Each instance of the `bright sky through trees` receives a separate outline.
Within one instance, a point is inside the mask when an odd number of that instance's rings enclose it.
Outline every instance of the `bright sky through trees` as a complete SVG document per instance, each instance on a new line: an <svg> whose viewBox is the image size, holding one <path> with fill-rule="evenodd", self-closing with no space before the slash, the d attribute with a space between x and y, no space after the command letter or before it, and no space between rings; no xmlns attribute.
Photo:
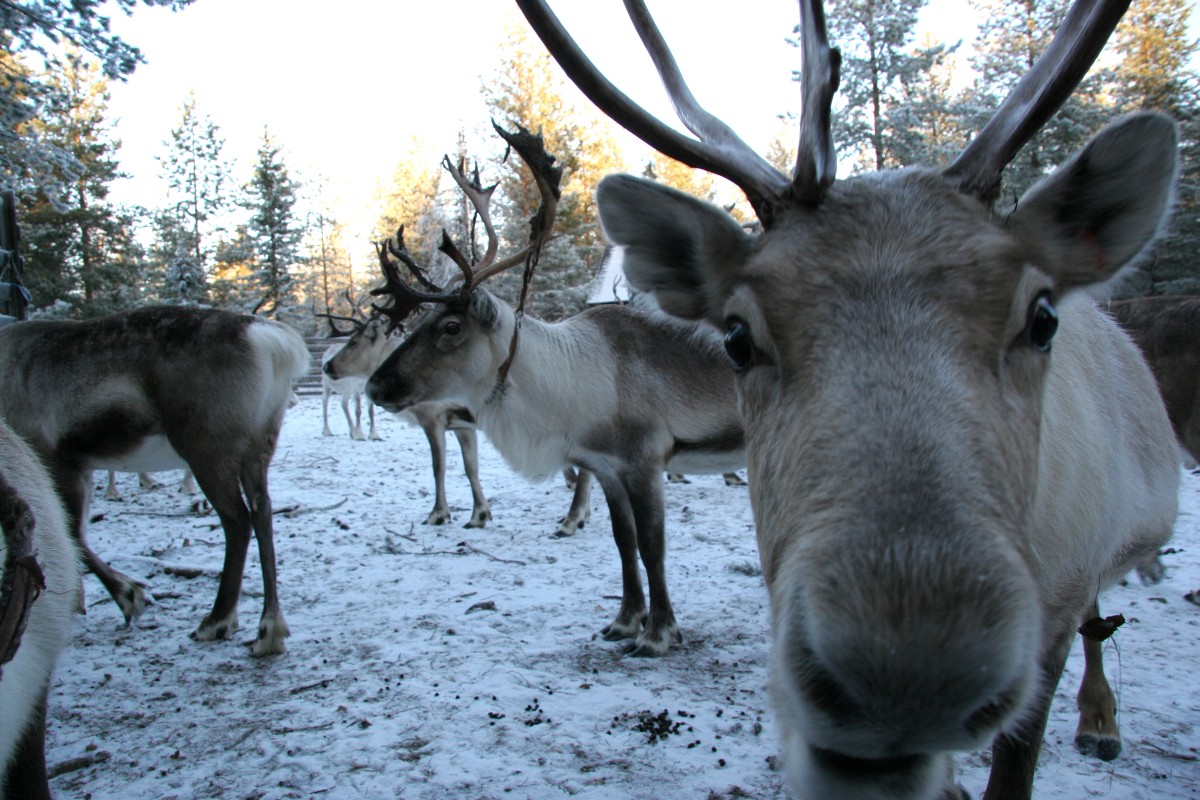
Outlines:
<svg viewBox="0 0 1200 800"><path fill-rule="evenodd" d="M442 0L436 3L380 3L375 0L346 0L335 5L298 0L201 0L175 14L143 7L131 18L114 18L114 30L145 52L147 60L125 84L112 86L111 114L121 119L115 133L124 143L119 155L122 169L136 178L114 186L114 199L153 205L159 202L155 156L161 153L189 89L226 138L226 155L238 160L237 182L246 181L264 124L282 146L286 161L302 180L327 179L324 190L344 219L367 218L376 177L386 177L415 138L434 162L453 147L460 127L481 131L487 114L480 81L492 73L503 26L521 18L514 3L497 0ZM691 0L652 0L648 3L699 100L762 153L781 130L778 114L799 109L799 89L790 77L800 52L785 41L799 15L794 0L745 0L732 4L699 4ZM555 1L552 6L591 57L616 84L663 119L676 124L652 68L619 2ZM967 0L933 0L922 16L922 27L945 39L973 38L975 30ZM622 134L631 151L630 169L640 171L646 148Z"/></svg>

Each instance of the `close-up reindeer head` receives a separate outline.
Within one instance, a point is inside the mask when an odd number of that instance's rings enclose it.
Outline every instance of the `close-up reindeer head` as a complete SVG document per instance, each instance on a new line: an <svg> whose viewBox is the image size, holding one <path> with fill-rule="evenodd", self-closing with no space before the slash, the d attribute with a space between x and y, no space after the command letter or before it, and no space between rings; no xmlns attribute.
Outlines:
<svg viewBox="0 0 1200 800"><path fill-rule="evenodd" d="M669 312L723 329L746 431L750 483L760 555L772 605L774 692L792 784L802 796L817 798L957 798L946 754L996 740L989 796L1028 797L1050 697L1079 620L1101 589L1170 535L1178 479L1170 433L1145 367L1127 340L1077 291L1108 279L1135 260L1164 224L1175 174L1176 126L1162 115L1138 114L1115 122L1007 212L992 212L1002 169L1064 101L1087 72L1129 2L1076 2L1054 42L993 118L946 171L915 167L834 180L837 160L830 132L831 102L839 80L839 54L827 45L822 4L802 1L803 109L798 157L791 177L780 174L694 99L642 1L624 3L691 138L652 118L597 71L542 0L517 0L531 25L570 78L608 115L664 154L730 179L745 192L764 229L751 237L721 209L645 179L610 175L596 191L604 232L625 251L625 275Z"/></svg>

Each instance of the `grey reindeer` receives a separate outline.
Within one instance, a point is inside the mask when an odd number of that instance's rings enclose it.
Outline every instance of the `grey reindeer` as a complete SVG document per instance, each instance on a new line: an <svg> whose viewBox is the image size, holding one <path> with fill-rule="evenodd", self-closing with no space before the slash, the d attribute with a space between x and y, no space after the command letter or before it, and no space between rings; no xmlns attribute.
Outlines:
<svg viewBox="0 0 1200 800"><path fill-rule="evenodd" d="M966 795L953 779L952 753L992 742L992 767L984 798L1029 798L1051 699L1081 620L1097 615L1097 592L1152 558L1174 528L1179 477L1176 444L1151 373L1132 342L1082 291L1130 265L1164 225L1176 169L1177 128L1163 115L1139 114L1118 120L1009 209L992 211L1002 169L1075 89L1129 2L1077 1L1054 41L994 117L948 169L910 168L837 180L829 117L841 59L828 45L819 0L802 0L803 106L799 152L792 177L781 174L696 101L641 0L625 4L691 137L668 127L632 102L595 69L542 0L517 0L531 25L572 80L607 114L666 155L731 179L745 192L764 228L752 238L714 206L637 178L611 175L597 189L602 224L610 242L625 247L627 279L679 317L707 320L723 333L746 433L751 498L772 616L772 685L790 783L802 798L945 800ZM1080 744L1107 759L1119 749L1113 698L1103 674L1098 643L1085 638L1086 671L1080 694Z"/></svg>
<svg viewBox="0 0 1200 800"><path fill-rule="evenodd" d="M490 255L473 269L461 264L464 279L459 287L415 289L398 279L398 267L385 259L381 265L397 307L406 309L423 302L432 307L413 324L412 331L370 378L366 391L372 401L395 413L426 402L449 403L465 409L514 470L529 477L543 478L569 464L592 473L604 491L621 564L622 600L616 618L601 631L607 640L634 639L625 650L639 656L663 656L680 637L667 589L662 474L667 469L688 473L727 472L744 466L743 436L736 410L733 383L717 337L694 326L621 306L599 306L552 325L524 316L516 340L517 313L481 286L490 277L523 261L523 252L499 259L489 221ZM467 192L483 219L488 220L487 194L478 187ZM647 574L649 605L643 592L638 567L639 554ZM543 209L557 200L543 181ZM548 232L553 217L542 212L541 223ZM452 172L462 186L466 177Z"/></svg>
<svg viewBox="0 0 1200 800"><path fill-rule="evenodd" d="M257 657L284 652L289 631L278 602L268 471L294 380L309 369L309 355L302 338L291 328L268 319L212 309L160 306L122 312L86 321L27 321L0 329L0 416L32 445L46 463L67 510L70 525L90 571L100 579L130 623L147 606L143 587L99 558L86 544L85 530L94 469L136 472L189 468L221 521L225 537L224 563L214 605L192 636L200 641L227 637L238 628L237 606L251 532L258 542L264 589L263 612L251 653Z"/></svg>

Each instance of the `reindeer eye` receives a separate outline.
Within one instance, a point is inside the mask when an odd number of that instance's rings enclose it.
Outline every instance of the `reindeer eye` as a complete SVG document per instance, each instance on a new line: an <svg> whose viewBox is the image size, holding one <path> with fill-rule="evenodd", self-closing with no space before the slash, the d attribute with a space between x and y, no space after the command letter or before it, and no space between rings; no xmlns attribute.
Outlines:
<svg viewBox="0 0 1200 800"><path fill-rule="evenodd" d="M753 354L753 343L748 326L742 319L732 318L727 323L727 329L724 342L726 352L735 371L740 372L744 371L751 366Z"/></svg>
<svg viewBox="0 0 1200 800"><path fill-rule="evenodd" d="M461 324L456 320L446 320L442 329L445 334L453 336L454 335L458 335L461 331Z"/></svg>
<svg viewBox="0 0 1200 800"><path fill-rule="evenodd" d="M1057 330L1058 324L1058 316L1048 292L1041 292L1031 305L1028 317L1027 328L1027 334L1030 342L1038 350L1042 352L1049 352L1051 348L1051 342Z"/></svg>

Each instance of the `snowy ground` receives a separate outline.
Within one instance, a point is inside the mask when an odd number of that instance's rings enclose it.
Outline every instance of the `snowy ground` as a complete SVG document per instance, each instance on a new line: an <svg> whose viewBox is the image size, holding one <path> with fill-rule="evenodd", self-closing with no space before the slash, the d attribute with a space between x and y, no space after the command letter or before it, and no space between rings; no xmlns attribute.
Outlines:
<svg viewBox="0 0 1200 800"><path fill-rule="evenodd" d="M778 739L766 689L768 600L758 569L747 492L706 475L667 488L668 578L685 643L663 659L626 659L596 632L616 614L620 590L618 561L603 500L596 491L591 523L574 539L549 537L571 497L560 481L534 486L510 472L492 448L482 443L482 479L496 517L486 530L462 530L471 499L456 453L451 463L450 498L457 521L447 528L421 525L432 504L427 450L421 433L387 417L381 423L386 442L349 442L339 410L334 439L320 437L320 399L306 398L288 414L270 478L275 508L297 510L275 518L281 597L292 632L287 655L255 661L246 648L261 610L261 583L253 548L240 607L244 636L232 641L197 644L188 637L214 600L224 543L214 516L187 513L189 501L170 488L140 491L133 475L119 476L125 503L95 499L90 542L114 566L144 582L156 600L134 629L123 628L119 612L95 579L86 579L89 606L53 683L47 748L54 792L61 798L639 798L701 800L784 797L781 774L771 769ZM1103 611L1129 617L1105 655L1118 697L1126 751L1112 764L1085 761L1073 748L1074 699L1083 661L1077 645L1054 705L1035 789L1036 796L1064 800L1099 797L1156 800L1200 797L1200 611L1181 596L1200 585L1200 477L1187 475L1165 583L1117 587L1102 598ZM985 753L960 758L960 780L978 798L987 779Z"/></svg>

